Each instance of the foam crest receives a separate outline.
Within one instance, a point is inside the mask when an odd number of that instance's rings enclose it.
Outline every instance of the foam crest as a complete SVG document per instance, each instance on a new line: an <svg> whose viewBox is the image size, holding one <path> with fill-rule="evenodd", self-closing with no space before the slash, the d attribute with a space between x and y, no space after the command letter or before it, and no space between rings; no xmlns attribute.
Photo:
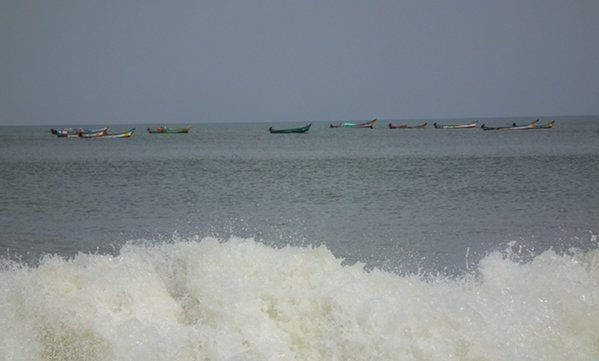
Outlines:
<svg viewBox="0 0 599 361"><path fill-rule="evenodd" d="M36 267L5 263L0 271L0 359L24 360L305 360L591 360L599 357L599 250L577 251L564 256L548 250L526 263L517 262L496 251L481 260L475 274L457 278L423 278L416 275L399 275L378 270L365 271L362 264L345 265L325 247L295 247L273 248L249 239L231 239L226 242L207 238L200 241L178 241L170 244L125 246L118 256L81 254L69 260L48 256Z"/></svg>

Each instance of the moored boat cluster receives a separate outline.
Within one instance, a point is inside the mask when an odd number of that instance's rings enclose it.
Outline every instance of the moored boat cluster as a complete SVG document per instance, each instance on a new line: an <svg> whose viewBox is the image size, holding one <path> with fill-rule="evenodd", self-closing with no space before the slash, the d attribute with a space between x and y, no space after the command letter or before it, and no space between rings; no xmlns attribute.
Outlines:
<svg viewBox="0 0 599 361"><path fill-rule="evenodd" d="M544 129L554 128L555 120L544 124L538 124L539 118L527 124L521 125L514 123L510 126L489 127L483 124L479 127L484 130L498 130L502 129L517 130ZM376 118L364 123L343 122L329 125L329 128L366 128L373 129L377 120ZM477 128L477 121L465 124L443 124L433 123L433 127L436 129L472 129ZM269 129L270 133L305 133L310 129L311 123L306 126L298 128L280 129L276 130L271 127ZM389 129L425 129L429 123L425 122L425 123L415 125L401 124L397 125L390 123L388 125Z"/></svg>
<svg viewBox="0 0 599 361"><path fill-rule="evenodd" d="M126 131L114 133L109 133L109 127L104 127L102 128L73 128L55 129L51 129L50 132L60 138L80 138L91 139L100 138L104 139L113 138L128 138L132 136L135 130L135 128L130 129Z"/></svg>
<svg viewBox="0 0 599 361"><path fill-rule="evenodd" d="M84 138L88 139L99 138L130 138L133 134L136 128L132 128L126 131L114 133L109 133L109 127L103 127L101 128L75 128L51 129L50 131L58 137L71 138ZM479 127L484 130L521 130L544 129L550 129L554 127L556 121L552 121L544 124L538 124L539 118L527 124L519 125L515 123L505 126L497 126L491 127L483 124ZM151 134L179 134L190 133L191 125L183 127L175 128L164 126L153 128L147 128L147 132ZM342 122L334 124L330 124L328 128L361 128L374 129L377 119L375 118L369 121L361 123L347 122ZM282 129L275 129L271 126L268 130L272 134L306 133L310 130L312 123L301 127ZM433 123L434 129L472 129L477 128L478 121L464 124L443 124ZM414 125L388 123L388 129L423 129L427 128L428 122Z"/></svg>
<svg viewBox="0 0 599 361"><path fill-rule="evenodd" d="M109 133L109 127L103 127L101 128L73 128L51 129L50 132L60 138L83 138L90 139L101 138L105 139L110 138L129 138L134 134L135 128L120 132L113 133ZM157 128L147 128L148 133L153 134L185 133L189 133L191 125L180 128L171 128L166 126L162 126Z"/></svg>

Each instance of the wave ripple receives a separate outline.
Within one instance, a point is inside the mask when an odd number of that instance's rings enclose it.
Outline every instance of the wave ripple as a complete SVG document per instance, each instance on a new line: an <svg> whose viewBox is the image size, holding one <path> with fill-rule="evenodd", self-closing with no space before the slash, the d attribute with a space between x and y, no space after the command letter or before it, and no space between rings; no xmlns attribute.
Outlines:
<svg viewBox="0 0 599 361"><path fill-rule="evenodd" d="M346 265L325 247L297 247L273 248L249 239L233 238L227 241L207 238L198 241L182 241L158 245L126 245L117 256L80 254L70 260L48 255L36 268L5 261L0 268L0 359L7 360L447 360L599 360L599 250L579 251L563 255L548 250L528 262L516 262L499 251L486 256L473 274L455 278L402 275L376 270L366 271L362 264Z"/></svg>

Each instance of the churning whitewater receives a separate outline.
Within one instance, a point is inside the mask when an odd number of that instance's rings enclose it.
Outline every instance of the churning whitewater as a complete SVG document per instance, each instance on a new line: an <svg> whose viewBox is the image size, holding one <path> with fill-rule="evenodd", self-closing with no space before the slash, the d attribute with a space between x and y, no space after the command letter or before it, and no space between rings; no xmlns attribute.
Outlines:
<svg viewBox="0 0 599 361"><path fill-rule="evenodd" d="M574 251L563 255L548 250L528 262L520 262L499 251L485 257L471 274L454 278L396 274L379 270L365 270L362 264L346 265L325 247L295 247L273 248L251 239L234 238L226 241L206 238L158 245L126 245L117 256L80 254L70 259L47 256L35 267L4 260L0 275L0 324L4 334L0 339L0 360L417 360L598 360L599 354L599 250Z"/></svg>

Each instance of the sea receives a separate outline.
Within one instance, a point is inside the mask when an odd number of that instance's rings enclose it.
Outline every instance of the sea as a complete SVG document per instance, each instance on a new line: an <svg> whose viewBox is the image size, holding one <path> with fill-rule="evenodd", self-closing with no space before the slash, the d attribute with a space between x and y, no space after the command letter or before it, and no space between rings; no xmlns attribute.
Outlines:
<svg viewBox="0 0 599 361"><path fill-rule="evenodd" d="M267 130L305 126L309 121L260 123L196 123L188 134L149 134L145 128L158 124L110 125L113 132L137 128L129 139L56 138L48 130L68 125L0 127L0 360L531 360L599 360L599 116L542 117L540 123L556 120L554 129L484 131L480 129L436 130L429 119L427 129L389 129L387 123L416 125L427 120L379 120L374 129L329 128L330 121L315 122L306 134L270 134ZM537 117L479 119L488 126L528 123ZM445 119L437 123L467 123L473 119Z"/></svg>

